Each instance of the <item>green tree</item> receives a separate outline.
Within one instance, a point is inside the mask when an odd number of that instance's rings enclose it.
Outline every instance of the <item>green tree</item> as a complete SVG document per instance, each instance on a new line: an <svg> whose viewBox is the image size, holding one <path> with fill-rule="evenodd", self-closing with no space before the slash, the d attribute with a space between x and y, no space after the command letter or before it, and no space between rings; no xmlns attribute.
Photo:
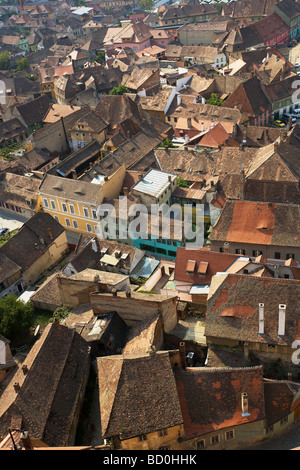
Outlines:
<svg viewBox="0 0 300 470"><path fill-rule="evenodd" d="M10 56L9 52L5 51L4 50L1 54L0 52L0 70L7 70L9 67L9 62Z"/></svg>
<svg viewBox="0 0 300 470"><path fill-rule="evenodd" d="M177 184L179 187L183 187L188 188L189 186L188 182L183 178L179 176L178 178L177 176Z"/></svg>
<svg viewBox="0 0 300 470"><path fill-rule="evenodd" d="M33 317L34 310L30 302L26 303L20 300L18 300L16 296L10 294L0 299L0 334L9 339L11 339L23 331L30 327Z"/></svg>
<svg viewBox="0 0 300 470"><path fill-rule="evenodd" d="M173 148L174 146L172 142L172 141L167 138L162 142L162 146L166 148Z"/></svg>
<svg viewBox="0 0 300 470"><path fill-rule="evenodd" d="M17 71L21 71L29 67L30 64L29 63L28 59L25 57L23 58L18 61L17 62Z"/></svg>
<svg viewBox="0 0 300 470"><path fill-rule="evenodd" d="M95 61L99 63L104 63L105 61L105 51L98 51L98 52L94 60Z"/></svg>
<svg viewBox="0 0 300 470"><path fill-rule="evenodd" d="M37 80L35 76L32 74L27 74L25 77L30 80L32 81L36 81Z"/></svg>
<svg viewBox="0 0 300 470"><path fill-rule="evenodd" d="M220 99L216 93L212 93L210 97L206 102L208 104L219 106L221 106L222 105L224 101Z"/></svg>
<svg viewBox="0 0 300 470"><path fill-rule="evenodd" d="M141 9L151 12L153 11L155 5L155 1L153 0L140 0L139 5Z"/></svg>
<svg viewBox="0 0 300 470"><path fill-rule="evenodd" d="M109 94L112 95L122 95L129 92L128 88L121 84L120 84L117 86L113 87Z"/></svg>
<svg viewBox="0 0 300 470"><path fill-rule="evenodd" d="M58 307L54 312L51 321L54 321L55 319L62 320L68 316L69 314L69 310L67 307L63 306L62 307Z"/></svg>

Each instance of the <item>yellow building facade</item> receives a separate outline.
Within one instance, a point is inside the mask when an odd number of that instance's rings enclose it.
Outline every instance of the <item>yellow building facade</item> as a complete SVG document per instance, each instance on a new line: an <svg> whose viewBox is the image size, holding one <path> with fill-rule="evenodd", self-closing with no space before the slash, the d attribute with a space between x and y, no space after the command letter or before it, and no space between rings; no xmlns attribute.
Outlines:
<svg viewBox="0 0 300 470"><path fill-rule="evenodd" d="M72 146L75 151L86 146L86 145L94 140L98 141L101 145L105 143L107 133L106 129L108 124L104 121L92 111L91 112L76 122L70 130L70 134L71 138Z"/></svg>
<svg viewBox="0 0 300 470"><path fill-rule="evenodd" d="M109 177L94 183L78 180L69 179L47 174L43 180L39 188L39 192L37 210L49 213L67 230L94 236L100 234L99 225L97 215L97 208L105 198L112 199L119 196L122 186L125 173L125 164Z"/></svg>

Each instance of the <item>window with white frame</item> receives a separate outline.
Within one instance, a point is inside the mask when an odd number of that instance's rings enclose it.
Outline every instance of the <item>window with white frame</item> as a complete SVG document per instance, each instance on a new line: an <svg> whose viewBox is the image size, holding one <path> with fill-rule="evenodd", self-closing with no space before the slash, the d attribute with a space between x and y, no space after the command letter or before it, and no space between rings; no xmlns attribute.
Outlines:
<svg viewBox="0 0 300 470"><path fill-rule="evenodd" d="M199 450L205 448L205 440L203 439L204 440L200 440L196 442L196 449Z"/></svg>
<svg viewBox="0 0 300 470"><path fill-rule="evenodd" d="M66 226L69 227L71 226L70 220L69 219L65 219Z"/></svg>
<svg viewBox="0 0 300 470"><path fill-rule="evenodd" d="M88 232L92 232L92 226L89 224L87 224L87 230Z"/></svg>
<svg viewBox="0 0 300 470"><path fill-rule="evenodd" d="M67 207L68 206L64 203L62 203L62 208L63 212L68 212Z"/></svg>
<svg viewBox="0 0 300 470"><path fill-rule="evenodd" d="M234 430L228 430L230 431L226 431L225 436L226 440L231 440L235 438Z"/></svg>
<svg viewBox="0 0 300 470"><path fill-rule="evenodd" d="M92 209L92 215L94 219L97 219L97 213L96 209Z"/></svg>
<svg viewBox="0 0 300 470"><path fill-rule="evenodd" d="M73 204L69 204L69 209L71 214L75 214L74 205Z"/></svg>
<svg viewBox="0 0 300 470"><path fill-rule="evenodd" d="M78 229L78 224L76 220L73 220L73 225L74 229Z"/></svg>
<svg viewBox="0 0 300 470"><path fill-rule="evenodd" d="M89 212L87 207L84 207L83 209L84 215L85 217L89 217Z"/></svg>
<svg viewBox="0 0 300 470"><path fill-rule="evenodd" d="M215 445L219 443L220 442L219 435L214 435L216 436L212 436L211 439L211 445Z"/></svg>
<svg viewBox="0 0 300 470"><path fill-rule="evenodd" d="M56 210L56 205L54 200L50 200L51 208L55 210Z"/></svg>
<svg viewBox="0 0 300 470"><path fill-rule="evenodd" d="M45 207L48 208L49 207L48 200L45 198L43 198L43 202Z"/></svg>

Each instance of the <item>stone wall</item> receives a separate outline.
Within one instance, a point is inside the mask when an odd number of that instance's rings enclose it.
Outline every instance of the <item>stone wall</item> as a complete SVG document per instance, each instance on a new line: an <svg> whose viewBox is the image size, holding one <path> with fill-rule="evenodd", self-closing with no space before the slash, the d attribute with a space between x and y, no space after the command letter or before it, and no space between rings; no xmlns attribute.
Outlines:
<svg viewBox="0 0 300 470"><path fill-rule="evenodd" d="M115 294L105 293L92 293L90 297L90 301L95 314L106 313L116 311L129 327L135 323L155 315L160 314L162 315L164 331L169 332L173 330L177 323L177 296L170 297L153 294L146 294L135 292L128 293L122 292L116 292Z"/></svg>

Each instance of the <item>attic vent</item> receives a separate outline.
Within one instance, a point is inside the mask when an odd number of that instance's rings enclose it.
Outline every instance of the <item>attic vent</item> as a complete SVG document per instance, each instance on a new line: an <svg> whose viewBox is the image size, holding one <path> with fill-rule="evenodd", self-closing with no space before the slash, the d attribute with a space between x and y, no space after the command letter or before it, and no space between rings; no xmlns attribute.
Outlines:
<svg viewBox="0 0 300 470"><path fill-rule="evenodd" d="M82 188L77 188L79 189L75 190L75 193L85 195L86 193L84 189Z"/></svg>

